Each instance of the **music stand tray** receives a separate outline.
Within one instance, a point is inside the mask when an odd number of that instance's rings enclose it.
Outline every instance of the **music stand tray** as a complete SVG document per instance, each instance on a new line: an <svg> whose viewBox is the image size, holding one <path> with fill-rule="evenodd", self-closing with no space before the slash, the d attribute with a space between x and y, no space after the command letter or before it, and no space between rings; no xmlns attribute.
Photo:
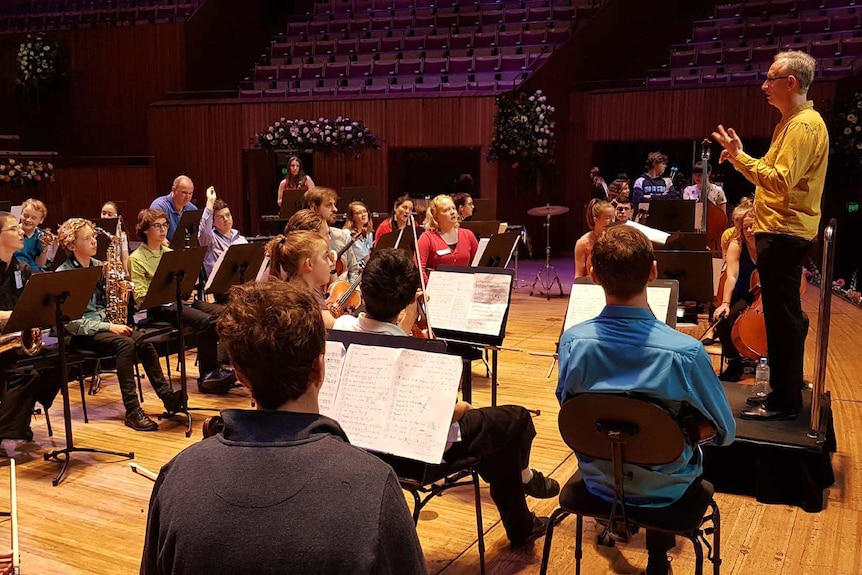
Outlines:
<svg viewBox="0 0 862 575"><path fill-rule="evenodd" d="M712 258L711 251L655 251L659 279L673 279L679 281L679 302L690 301L700 303L712 302L714 298L713 283Z"/></svg>
<svg viewBox="0 0 862 575"><path fill-rule="evenodd" d="M216 265L216 271L210 278L205 288L205 293L226 294L231 286L242 284L255 278L264 260L264 243L250 243L232 245L221 257Z"/></svg>
<svg viewBox="0 0 862 575"><path fill-rule="evenodd" d="M192 292L208 249L205 245L192 248L167 252L163 254L145 297L139 308L143 310L157 307L165 304L174 303L176 307L176 323L178 331L181 391L184 399L183 404L175 413L166 412L159 416L159 420L179 415L185 416L187 423L186 437L191 437L192 421L188 404L184 333L182 325L182 306L183 296Z"/></svg>
<svg viewBox="0 0 862 575"><path fill-rule="evenodd" d="M134 452L122 452L74 446L68 386L68 370L65 339L65 326L68 321L80 318L84 313L103 271L102 266L84 268L32 275L9 319L3 328L3 333L7 333L51 325L56 331L58 336L61 382L60 390L63 400L64 422L66 441L66 447L43 455L45 461L52 459L59 462L62 456L62 466L57 476L52 481L52 486L58 486L67 469L72 452L104 453L130 459L134 458Z"/></svg>
<svg viewBox="0 0 862 575"><path fill-rule="evenodd" d="M182 213L181 218L170 241L170 247L174 250L178 250L189 247L199 247L198 235L198 231L203 213L203 210L187 210Z"/></svg>

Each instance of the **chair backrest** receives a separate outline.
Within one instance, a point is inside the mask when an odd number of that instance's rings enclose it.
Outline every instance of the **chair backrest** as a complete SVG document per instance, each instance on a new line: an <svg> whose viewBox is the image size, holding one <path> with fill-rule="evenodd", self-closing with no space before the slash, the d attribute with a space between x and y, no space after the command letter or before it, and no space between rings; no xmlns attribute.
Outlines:
<svg viewBox="0 0 862 575"><path fill-rule="evenodd" d="M679 423L668 411L646 399L628 395L605 393L585 393L566 401L560 410L558 421L561 437L573 451L594 459L612 460L613 443L623 443L622 463L641 465L660 465L672 462L680 456L685 446L685 438Z"/></svg>

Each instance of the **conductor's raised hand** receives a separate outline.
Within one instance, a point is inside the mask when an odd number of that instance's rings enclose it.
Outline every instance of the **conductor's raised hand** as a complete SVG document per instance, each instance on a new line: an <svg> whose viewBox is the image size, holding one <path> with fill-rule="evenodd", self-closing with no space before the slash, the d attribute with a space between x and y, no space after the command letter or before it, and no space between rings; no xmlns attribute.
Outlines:
<svg viewBox="0 0 862 575"><path fill-rule="evenodd" d="M720 162L735 157L744 150L741 140L735 130L731 128L725 129L723 125L718 125L717 131L712 133L712 138L724 148L720 157Z"/></svg>

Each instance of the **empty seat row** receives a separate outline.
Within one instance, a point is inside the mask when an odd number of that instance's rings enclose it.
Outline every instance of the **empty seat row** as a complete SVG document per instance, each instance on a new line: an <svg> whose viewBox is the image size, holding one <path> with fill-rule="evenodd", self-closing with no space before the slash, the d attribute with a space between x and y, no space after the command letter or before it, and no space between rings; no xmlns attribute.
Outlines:
<svg viewBox="0 0 862 575"><path fill-rule="evenodd" d="M28 2L0 2L0 13L15 14L31 14L65 12L90 12L111 9L135 7L151 7L158 4L175 5L183 3L170 0L163 0L159 2L151 0L32 0Z"/></svg>
<svg viewBox="0 0 862 575"><path fill-rule="evenodd" d="M432 95L439 94L453 95L460 92L469 92L492 93L510 90L514 89L512 82L496 81L492 80L480 82L447 82L436 84L407 84L359 86L327 87L280 89L252 90L241 90L239 98L248 99L335 96L350 96L366 94L372 96L378 96L389 94L400 96L412 94Z"/></svg>
<svg viewBox="0 0 862 575"><path fill-rule="evenodd" d="M862 37L849 37L841 39L821 40L748 47L707 48L676 51L670 56L670 68L710 65L720 63L728 64L750 62L770 62L777 52L789 49L800 49L810 54L817 59L828 58L842 56L854 57L862 55Z"/></svg>
<svg viewBox="0 0 862 575"><path fill-rule="evenodd" d="M338 88L346 86L401 85L454 83L484 81L511 82L513 86L527 78L530 72L522 70L520 71L497 71L457 74L425 74L390 76L374 76L362 78L311 78L245 83L242 89L254 89L258 90L275 89L296 89L321 87L332 88Z"/></svg>
<svg viewBox="0 0 862 575"><path fill-rule="evenodd" d="M304 32L290 31L285 35L279 36L279 42L292 41L335 40L353 38L379 38L396 36L459 33L475 33L505 31L517 32L518 31L543 30L548 28L571 27L573 21L548 19L537 21L521 21L514 23L499 23L465 26L439 26L433 23L415 23L411 25L394 24L390 27L370 28L367 21L356 22L352 21L332 21L323 26Z"/></svg>
<svg viewBox="0 0 862 575"><path fill-rule="evenodd" d="M823 16L800 18L783 18L765 22L751 22L743 24L729 24L723 25L703 24L695 26L692 36L692 42L700 42L714 40L730 40L740 38L759 38L773 36L784 36L800 34L809 34L852 30L862 28L862 9L830 16Z"/></svg>
<svg viewBox="0 0 862 575"><path fill-rule="evenodd" d="M541 54L554 52L554 46L547 44L539 45L523 45L507 47L440 49L418 50L408 50L404 51L348 54L340 54L320 56L272 57L258 65L269 66L296 65L330 63L342 63L362 61L427 58L436 59L514 55L524 55L531 57Z"/></svg>
<svg viewBox="0 0 862 575"><path fill-rule="evenodd" d="M140 23L165 22L186 19L194 13L195 7L192 3L180 5L166 5L147 7L130 7L106 9L94 11L4 15L0 15L0 30L54 29L119 25Z"/></svg>
<svg viewBox="0 0 862 575"><path fill-rule="evenodd" d="M588 1L572 2L568 0L523 0L519 2L505 1L448 0L335 0L331 2L315 3L312 14L319 16L350 13L355 14L378 12L408 12L412 10L424 10L430 8L443 10L447 9L462 10L527 9L535 7L542 7L566 5L575 5L584 10L592 10L592 4Z"/></svg>
<svg viewBox="0 0 862 575"><path fill-rule="evenodd" d="M766 79L766 70L750 70L746 71L695 73L689 73L670 76L656 76L648 78L646 86L656 88L679 87L688 87L708 85L735 84L760 84ZM825 66L819 69L817 75L818 79L826 79L835 80L851 76L854 70L852 65Z"/></svg>
<svg viewBox="0 0 862 575"><path fill-rule="evenodd" d="M716 6L715 17L720 18L786 14L801 11L850 6L856 3L852 0L758 0L754 1L720 4Z"/></svg>

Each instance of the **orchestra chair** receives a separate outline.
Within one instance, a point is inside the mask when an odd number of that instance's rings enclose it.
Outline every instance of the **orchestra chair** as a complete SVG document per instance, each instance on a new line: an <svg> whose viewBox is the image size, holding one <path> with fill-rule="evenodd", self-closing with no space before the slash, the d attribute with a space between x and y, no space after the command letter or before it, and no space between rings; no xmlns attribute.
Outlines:
<svg viewBox="0 0 862 575"><path fill-rule="evenodd" d="M720 574L720 512L714 498L714 487L705 480L696 481L680 500L669 506L658 508L637 507L625 504L625 482L632 476L623 469L629 465L653 466L670 463L681 456L687 438L678 421L665 409L647 400L619 394L588 393L574 397L563 405L559 414L558 422L562 438L576 454L613 463L615 500L609 502L589 492L579 471L561 489L559 500L560 506L551 516L546 535L540 573L544 575L547 571L554 526L568 515L576 514L575 573L580 575L580 563L582 555L583 517L595 517L605 529L596 538L599 545L613 546L616 541L628 541L639 527L670 533L687 538L692 542L696 557L696 575L703 575L703 552L701 541L707 546L714 575ZM712 546L707 538L712 535Z"/></svg>
<svg viewBox="0 0 862 575"><path fill-rule="evenodd" d="M480 461L476 458L466 458L452 462L444 462L436 465L377 452L369 452L391 466L395 472L401 487L413 496L414 502L412 514L414 522L417 526L421 511L431 499L454 487L473 485L477 530L477 544L480 562L480 574L485 575L485 548L482 516L479 474L475 467Z"/></svg>

